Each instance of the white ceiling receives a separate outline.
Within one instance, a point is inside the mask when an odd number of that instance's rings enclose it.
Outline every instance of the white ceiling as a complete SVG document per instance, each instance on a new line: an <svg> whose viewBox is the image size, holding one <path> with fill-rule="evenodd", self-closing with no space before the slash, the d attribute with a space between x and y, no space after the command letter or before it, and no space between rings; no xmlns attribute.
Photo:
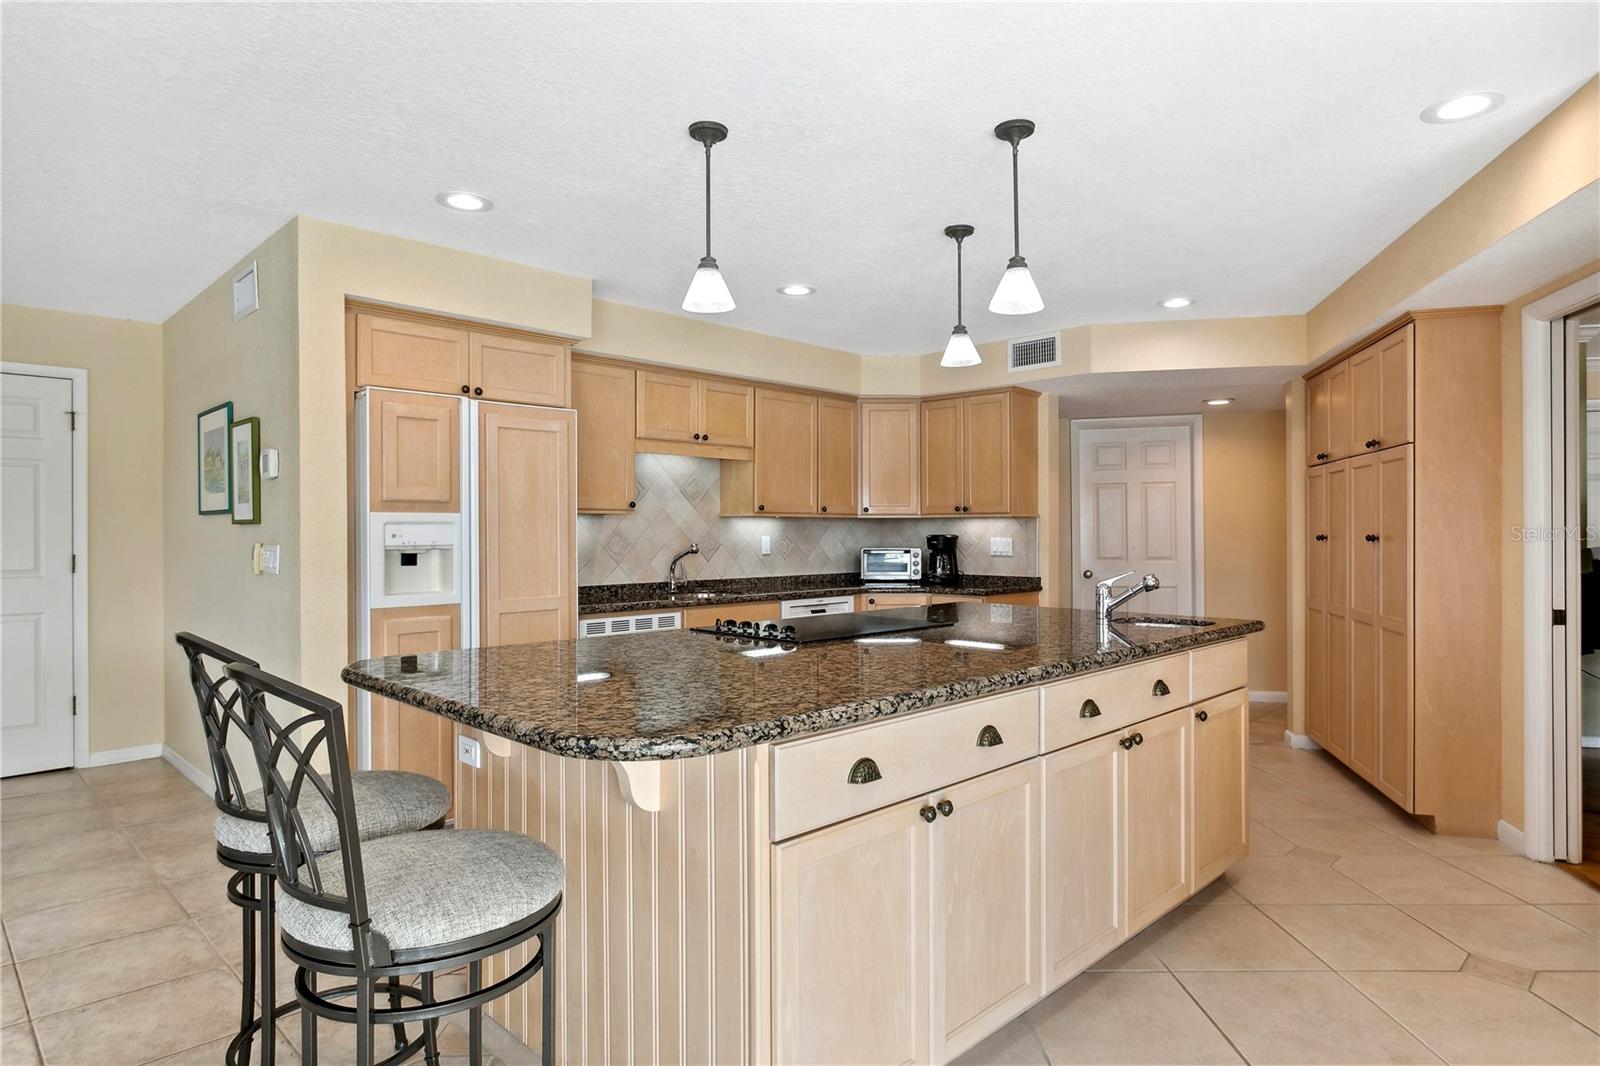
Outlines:
<svg viewBox="0 0 1600 1066"><path fill-rule="evenodd" d="M1128 417L1205 413L1216 410L1280 411L1284 408L1285 385L1306 368L1291 365L1241 368L1092 373L1030 383L1030 387L1061 395L1061 418ZM1206 408L1205 399L1226 398L1234 401L1225 408Z"/></svg>
<svg viewBox="0 0 1600 1066"><path fill-rule="evenodd" d="M733 132L716 151L716 253L741 307L719 322L867 353L916 353L941 347L953 318L952 221L977 225L967 245L969 326L979 341L1079 324L1154 319L1159 298L1179 291L1197 298L1188 318L1303 312L1581 85L1597 68L1596 4L1026 5L329 4L6 4L0 17L4 300L150 321L164 318L297 212L594 278L596 296L675 312L700 251L701 151L683 132L692 119L723 120ZM982 310L1009 252L1009 149L989 133L994 122L1020 115L1039 123L1022 156L1023 247L1047 300L1043 314L1008 320ZM1416 116L1427 104L1478 87L1506 94L1501 110L1459 125L1424 125ZM497 205L480 217L442 210L433 195L453 187L479 190ZM796 280L819 287L815 297L788 300L773 289Z"/></svg>

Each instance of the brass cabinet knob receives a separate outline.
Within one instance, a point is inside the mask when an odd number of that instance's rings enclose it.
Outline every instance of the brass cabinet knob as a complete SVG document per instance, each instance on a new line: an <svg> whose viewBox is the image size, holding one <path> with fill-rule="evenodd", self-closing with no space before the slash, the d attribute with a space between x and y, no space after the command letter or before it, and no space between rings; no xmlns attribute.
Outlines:
<svg viewBox="0 0 1600 1066"><path fill-rule="evenodd" d="M1203 723L1208 720L1208 712L1202 709L1195 713L1195 718Z"/></svg>
<svg viewBox="0 0 1600 1066"><path fill-rule="evenodd" d="M952 815L954 809L952 801L948 799L943 799L937 802L938 813L948 817Z"/></svg>

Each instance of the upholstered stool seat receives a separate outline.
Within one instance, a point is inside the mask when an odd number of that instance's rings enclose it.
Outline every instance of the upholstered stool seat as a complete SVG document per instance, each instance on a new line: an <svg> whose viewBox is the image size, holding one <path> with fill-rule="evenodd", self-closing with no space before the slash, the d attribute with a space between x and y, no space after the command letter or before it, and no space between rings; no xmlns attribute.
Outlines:
<svg viewBox="0 0 1600 1066"><path fill-rule="evenodd" d="M564 863L550 848L530 837L515 833L483 830L448 830L391 836L361 842L361 858L372 935L383 937L392 952L430 948L470 940L517 925L550 905L563 891ZM282 935L305 946L343 952L355 951L347 915L284 894L277 901ZM318 869L324 884L342 885L344 869L336 852L318 858Z"/></svg>
<svg viewBox="0 0 1600 1066"><path fill-rule="evenodd" d="M364 771L352 773L352 789L358 832L364 840L424 830L443 821L451 805L451 796L445 786L430 776L400 771ZM251 820L220 812L213 823L217 844L234 852L262 855L262 862L271 862L271 845L268 824L265 820ZM335 815L316 790L307 789L308 800L301 812L312 846L321 853L338 847L338 829ZM244 794L243 805L250 811L266 812L262 788Z"/></svg>

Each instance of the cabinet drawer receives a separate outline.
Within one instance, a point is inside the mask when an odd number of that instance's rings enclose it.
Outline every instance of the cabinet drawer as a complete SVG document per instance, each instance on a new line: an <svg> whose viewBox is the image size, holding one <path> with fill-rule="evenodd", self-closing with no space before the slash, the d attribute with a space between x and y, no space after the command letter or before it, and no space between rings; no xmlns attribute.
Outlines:
<svg viewBox="0 0 1600 1066"><path fill-rule="evenodd" d="M1195 702L1248 686L1247 645L1243 638L1222 644L1207 646L1191 651L1191 700Z"/></svg>
<svg viewBox="0 0 1600 1066"><path fill-rule="evenodd" d="M1050 751L1094 737L1191 703L1189 654L1180 653L1059 682L1042 688L1041 719L1042 750Z"/></svg>
<svg viewBox="0 0 1600 1066"><path fill-rule="evenodd" d="M772 748L773 803L772 839L779 840L981 774L1038 754L1037 718L1038 690L1028 689ZM871 776L871 770L853 773L863 759L876 768L876 779L851 784L851 777Z"/></svg>

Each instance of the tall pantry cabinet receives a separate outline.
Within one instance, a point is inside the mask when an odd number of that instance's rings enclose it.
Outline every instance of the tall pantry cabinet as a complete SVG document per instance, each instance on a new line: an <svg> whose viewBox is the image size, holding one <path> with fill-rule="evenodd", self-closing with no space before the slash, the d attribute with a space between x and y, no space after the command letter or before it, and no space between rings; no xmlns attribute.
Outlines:
<svg viewBox="0 0 1600 1066"><path fill-rule="evenodd" d="M1498 822L1500 709L1500 423L1499 308L1411 312L1307 378L1306 560L1307 733L1409 813L1431 819L1437 833L1493 837Z"/></svg>

